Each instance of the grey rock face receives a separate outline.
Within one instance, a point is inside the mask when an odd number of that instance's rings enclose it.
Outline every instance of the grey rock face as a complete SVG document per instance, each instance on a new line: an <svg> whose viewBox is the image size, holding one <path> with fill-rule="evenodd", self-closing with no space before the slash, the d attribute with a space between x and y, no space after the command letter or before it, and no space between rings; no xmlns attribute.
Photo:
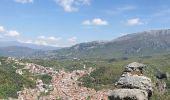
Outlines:
<svg viewBox="0 0 170 100"><path fill-rule="evenodd" d="M138 71L142 73L144 68L146 67L146 65L136 62L132 62L134 63L131 63L125 67L125 71L123 72L129 72Z"/></svg>
<svg viewBox="0 0 170 100"><path fill-rule="evenodd" d="M145 65L140 63L134 62L126 66L124 71L121 77L120 78L115 84L119 89L113 90L110 94L109 98L111 99L109 100L148 100L149 97L151 97L153 91L152 87L152 83L151 79L143 75L144 69L147 66Z"/></svg>
<svg viewBox="0 0 170 100"><path fill-rule="evenodd" d="M153 90L152 87L152 83L150 78L144 76L132 75L126 75L125 77L121 77L116 84L116 85L120 85L118 86L122 88L126 88L135 89L133 88L137 89L146 90L148 92L149 96L151 95Z"/></svg>
<svg viewBox="0 0 170 100"><path fill-rule="evenodd" d="M117 89L110 93L111 97L110 95L109 98L111 100L148 100L148 93L146 91L138 89Z"/></svg>

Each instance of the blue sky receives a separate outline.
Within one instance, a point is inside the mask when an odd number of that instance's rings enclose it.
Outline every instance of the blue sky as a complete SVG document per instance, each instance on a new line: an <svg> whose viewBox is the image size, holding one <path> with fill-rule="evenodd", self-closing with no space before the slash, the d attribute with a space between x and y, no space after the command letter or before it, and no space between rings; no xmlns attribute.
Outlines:
<svg viewBox="0 0 170 100"><path fill-rule="evenodd" d="M170 0L0 0L0 40L15 40L20 42L31 43L42 45L62 46L69 46L73 45L77 43L98 40L111 40L122 35L130 33L139 32L147 30L162 29L166 29L170 27L170 7L169 9Z"/></svg>

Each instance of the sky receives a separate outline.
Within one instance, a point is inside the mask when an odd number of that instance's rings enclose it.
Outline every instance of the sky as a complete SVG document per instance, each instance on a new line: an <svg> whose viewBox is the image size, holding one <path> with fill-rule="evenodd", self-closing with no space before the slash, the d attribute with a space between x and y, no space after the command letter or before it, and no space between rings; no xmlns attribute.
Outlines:
<svg viewBox="0 0 170 100"><path fill-rule="evenodd" d="M170 4L170 0L0 0L0 40L5 41L16 41L26 43L30 43L40 45L47 45L61 47L71 46L78 43L85 42L100 40L112 40L116 38L126 34L144 31L150 30L165 29L170 28L170 10L169 6Z"/></svg>

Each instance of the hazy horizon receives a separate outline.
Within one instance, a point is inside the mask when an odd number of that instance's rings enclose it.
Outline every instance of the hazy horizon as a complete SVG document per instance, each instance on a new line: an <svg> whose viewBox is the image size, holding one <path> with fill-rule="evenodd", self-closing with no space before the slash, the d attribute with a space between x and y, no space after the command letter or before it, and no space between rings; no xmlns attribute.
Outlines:
<svg viewBox="0 0 170 100"><path fill-rule="evenodd" d="M166 29L170 28L170 23L169 25L170 17L169 19L170 11L168 5L170 1L167 0L163 2L160 0L154 1L156 0L149 0L151 1L144 0L140 0L136 2L135 0L130 0L122 1L124 0L116 1L110 1L112 0L107 1L87 0L48 0L44 1L40 0L1 0L0 3L0 39L4 41L17 41L25 43L30 43L34 44L61 47L65 47L71 46L78 43L94 41L103 40L109 41L126 34L151 30Z"/></svg>

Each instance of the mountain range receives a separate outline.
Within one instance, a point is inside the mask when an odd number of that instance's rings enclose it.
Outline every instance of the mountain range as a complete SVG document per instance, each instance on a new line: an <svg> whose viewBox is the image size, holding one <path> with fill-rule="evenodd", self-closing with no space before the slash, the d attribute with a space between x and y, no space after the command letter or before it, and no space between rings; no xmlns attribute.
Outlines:
<svg viewBox="0 0 170 100"><path fill-rule="evenodd" d="M153 30L135 33L130 34L126 35L123 36L110 41L96 41L85 43L76 44L76 45L70 47L62 48L56 48L48 50L44 50L40 48L41 49L37 49L30 47L25 48L22 45L23 51L34 51L32 52L24 52L27 53L31 58L31 56L38 57L57 58L87 58L85 57L92 58L111 58L122 57L141 56L150 56L158 54L162 54L169 53L170 51L170 29L164 29L162 30ZM2 53L6 53L7 56L13 56L13 52L7 52L9 49L10 48L15 48L11 46L5 47L0 46L0 52L5 51ZM22 48L19 46L17 47L14 47L16 48ZM14 50L17 52L22 52L20 51Z"/></svg>
<svg viewBox="0 0 170 100"><path fill-rule="evenodd" d="M57 50L51 51L51 54L54 54L56 58L57 57L59 56L70 57L80 57L101 58L123 57L138 56L150 56L158 54L167 53L169 53L170 49L170 29L165 29L163 30L154 30L141 32L129 34L115 39L111 41L95 41L87 43L81 43L68 48L65 48Z"/></svg>
<svg viewBox="0 0 170 100"><path fill-rule="evenodd" d="M10 46L14 47L13 46L21 47L25 47L33 49L46 50L54 50L59 49L59 47L49 46L42 45L38 45L30 43L24 43L16 41L0 41L0 45L1 43L0 47L12 47Z"/></svg>
<svg viewBox="0 0 170 100"><path fill-rule="evenodd" d="M37 54L39 52L43 52L51 50L55 50L59 49L58 47L54 47L50 46L39 45L28 43L23 43L15 41L0 41L0 56L6 56L21 57L25 57L32 56L36 53Z"/></svg>

